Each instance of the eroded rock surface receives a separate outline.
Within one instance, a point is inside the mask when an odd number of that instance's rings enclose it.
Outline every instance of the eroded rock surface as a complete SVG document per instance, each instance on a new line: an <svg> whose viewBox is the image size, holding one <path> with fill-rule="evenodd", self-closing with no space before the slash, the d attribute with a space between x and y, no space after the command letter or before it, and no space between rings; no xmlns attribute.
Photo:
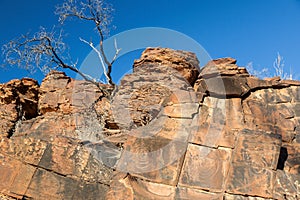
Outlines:
<svg viewBox="0 0 300 200"><path fill-rule="evenodd" d="M199 62L193 53L162 48L148 48L134 64L134 73L125 75L113 99L105 98L98 87L85 81L74 80L63 73L54 71L47 75L40 86L32 79L14 80L0 86L0 199L129 199L176 199L249 200L280 199L298 200L300 196L300 119L300 82L281 80L277 77L264 80L251 76L245 68L237 66L237 61L232 58L224 58L213 60L199 71Z"/></svg>

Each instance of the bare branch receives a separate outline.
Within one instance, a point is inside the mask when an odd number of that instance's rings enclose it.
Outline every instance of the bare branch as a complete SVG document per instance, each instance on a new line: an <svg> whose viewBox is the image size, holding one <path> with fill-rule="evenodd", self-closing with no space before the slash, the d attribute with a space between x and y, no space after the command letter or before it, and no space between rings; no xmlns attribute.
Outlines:
<svg viewBox="0 0 300 200"><path fill-rule="evenodd" d="M102 0L83 0L79 2L77 1L79 0L64 0L66 1L62 4L56 7L56 9L55 14L59 15L59 21L60 23L64 23L66 19L73 17L83 20L93 21L95 23L95 27L100 28L101 32L106 31L108 31L108 26L110 25L112 17L111 18L111 13L113 9L111 5L104 2L106 1Z"/></svg>
<svg viewBox="0 0 300 200"><path fill-rule="evenodd" d="M100 52L99 53L98 49L95 48L92 42L88 42L85 40L81 38L79 38L80 40L81 41L87 44L96 52L101 63L104 74L108 81L109 81L109 78L107 74L106 67L104 63L103 59Z"/></svg>
<svg viewBox="0 0 300 200"><path fill-rule="evenodd" d="M117 44L117 40L115 38L114 40L114 44L116 52L111 62L111 65L114 63L118 56L121 50L121 48L118 48Z"/></svg>
<svg viewBox="0 0 300 200"><path fill-rule="evenodd" d="M292 80L293 78L292 70L290 67L290 71L289 73L285 72L284 66L285 67L283 56L282 57L278 51L277 56L273 64L273 68L275 69L275 74L276 76L280 76L283 79L288 79Z"/></svg>
<svg viewBox="0 0 300 200"><path fill-rule="evenodd" d="M42 26L39 32L35 33L32 37L28 34L22 36L16 39L11 41L7 44L2 47L3 54L5 55L5 62L10 65L16 65L21 68L25 69L31 72L35 72L36 68L43 69L42 72L47 73L49 69L53 68L54 63L63 62L58 60L58 56L54 56L53 51L57 54L63 55L66 48L65 44L62 40L62 32L57 33L53 31L47 32Z"/></svg>
<svg viewBox="0 0 300 200"><path fill-rule="evenodd" d="M99 43L100 49L96 49L92 42L88 42L85 40L79 39L90 46L97 53L101 63L106 78L109 84L115 85L112 79L111 75L112 69L112 65L117 58L120 50L116 48L116 53L112 61L109 61L105 52L103 44L104 40L104 36L107 31L108 33L108 26L110 25L112 17L111 16L111 12L113 11L112 7L108 4L106 4L104 0L83 0L79 3L75 0L66 0L62 5L58 6L55 13L60 16L59 18L59 22L64 23L66 19L71 18L75 18L88 21L92 21L94 24L99 36ZM107 70L105 69L107 65Z"/></svg>

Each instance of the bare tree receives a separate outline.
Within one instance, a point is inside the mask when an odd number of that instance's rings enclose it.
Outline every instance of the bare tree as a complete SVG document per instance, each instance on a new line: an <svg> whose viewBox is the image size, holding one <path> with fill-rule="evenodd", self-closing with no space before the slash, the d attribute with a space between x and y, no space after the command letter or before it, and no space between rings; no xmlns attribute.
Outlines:
<svg viewBox="0 0 300 200"><path fill-rule="evenodd" d="M103 43L104 39L104 35L109 31L108 27L111 22L111 17L112 7L103 0L84 0L79 3L75 0L66 0L63 4L57 7L56 12L59 16L59 20L62 24L69 18L75 18L86 21L89 21L93 23L98 33L99 37L99 49L96 49L92 41L88 42L80 37L80 40L87 44L95 51L96 51L100 60L106 77L109 84L114 85L111 75L112 70L112 66L116 59L118 55L120 50L115 43L116 52L114 57L110 62L105 53Z"/></svg>
<svg viewBox="0 0 300 200"><path fill-rule="evenodd" d="M29 34L23 35L21 37L11 41L2 48L6 63L10 65L16 65L19 67L24 68L33 73L37 68L44 72L48 72L50 70L59 68L68 69L79 74L86 80L100 87L99 83L92 77L80 71L76 66L77 63L72 63L71 60L66 51L66 45L63 41L63 31L61 30L57 32L53 29L48 33L45 28L41 28L39 32L31 36ZM99 49L96 48L93 43L80 38L80 40L87 44L95 51L96 51L101 62L99 66L103 68L104 74L109 84L115 87L114 83L111 76L112 66L116 59L120 50L115 43L116 52L115 55L111 61L109 61L105 53L103 43L105 35L108 32L111 21L111 17L112 7L104 2L103 0L84 0L80 1L74 0L65 0L63 4L57 6L55 14L59 15L59 22L63 24L68 18L75 18L81 20L93 22L94 25L99 36Z"/></svg>
<svg viewBox="0 0 300 200"><path fill-rule="evenodd" d="M285 79L292 80L293 78L292 68L290 68L290 72L288 73L286 72L285 67L283 56L280 55L280 53L277 53L277 57L276 57L274 62L273 63L273 69L275 70L274 73L271 73L271 70L268 68L263 68L259 70L254 69L253 64L254 63L250 62L246 65L246 67L250 74L251 74L260 78L264 78L272 76L278 76L282 79Z"/></svg>
<svg viewBox="0 0 300 200"><path fill-rule="evenodd" d="M290 67L290 71L289 73L285 72L284 66L285 68L285 66L283 57L279 54L279 53L278 51L277 56L273 64L273 68L275 69L275 74L276 76L280 76L283 79L287 79L292 80L293 78L293 76L291 68Z"/></svg>

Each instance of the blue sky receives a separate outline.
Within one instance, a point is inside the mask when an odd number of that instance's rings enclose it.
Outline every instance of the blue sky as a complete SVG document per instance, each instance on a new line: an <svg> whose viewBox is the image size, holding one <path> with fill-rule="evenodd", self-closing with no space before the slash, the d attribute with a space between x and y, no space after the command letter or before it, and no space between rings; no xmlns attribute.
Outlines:
<svg viewBox="0 0 300 200"><path fill-rule="evenodd" d="M112 24L116 27L109 32L111 36L130 29L145 27L157 27L166 28L180 32L194 39L207 51L212 58L231 57L238 59L238 65L244 66L251 61L256 69L261 69L265 67L272 69L273 62L278 52L284 57L286 69L291 67L295 78L300 80L300 0L294 0L184 0L154 0L150 1L132 0L109 0L115 10ZM29 31L36 32L40 26L51 27L57 23L57 17L53 13L55 5L62 2L61 0L0 0L0 28L0 46L18 36ZM70 44L70 53L74 60L81 64L92 49L79 41L79 37L97 39L93 27L82 23L68 22L64 28L68 34L65 41ZM8 69L0 69L0 82L5 82L13 78L19 78L25 76L30 76L41 80L43 76L39 73L31 75L25 71L14 68ZM128 71L131 67L134 58L139 57L140 50L120 57L113 71Z"/></svg>

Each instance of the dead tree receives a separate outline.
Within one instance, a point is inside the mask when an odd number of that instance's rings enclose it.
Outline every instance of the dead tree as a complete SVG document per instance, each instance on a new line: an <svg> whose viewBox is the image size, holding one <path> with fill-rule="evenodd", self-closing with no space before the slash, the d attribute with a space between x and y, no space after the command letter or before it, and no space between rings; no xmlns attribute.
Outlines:
<svg viewBox="0 0 300 200"><path fill-rule="evenodd" d="M41 28L37 33L31 36L29 34L23 35L19 38L11 41L7 44L3 46L3 53L5 58L5 62L10 65L16 65L21 68L24 68L29 71L33 72L39 69L43 72L46 72L50 70L59 68L68 69L79 74L83 79L92 83L99 87L101 87L97 80L82 72L76 67L76 63L72 63L70 57L66 51L66 45L63 41L63 31L61 30L57 32L54 29L48 32L45 28ZM96 51L101 62L100 65L103 69L104 74L109 84L115 87L114 83L111 76L112 66L116 59L120 50L115 43L116 52L114 57L110 62L105 53L103 43L111 21L111 17L112 7L104 2L103 0L84 0L80 1L74 0L66 0L63 4L57 6L55 14L59 15L59 22L63 24L68 18L75 18L79 20L89 21L93 22L99 36L99 50L94 46L93 42L88 42L80 37L80 40L87 44L95 51Z"/></svg>

